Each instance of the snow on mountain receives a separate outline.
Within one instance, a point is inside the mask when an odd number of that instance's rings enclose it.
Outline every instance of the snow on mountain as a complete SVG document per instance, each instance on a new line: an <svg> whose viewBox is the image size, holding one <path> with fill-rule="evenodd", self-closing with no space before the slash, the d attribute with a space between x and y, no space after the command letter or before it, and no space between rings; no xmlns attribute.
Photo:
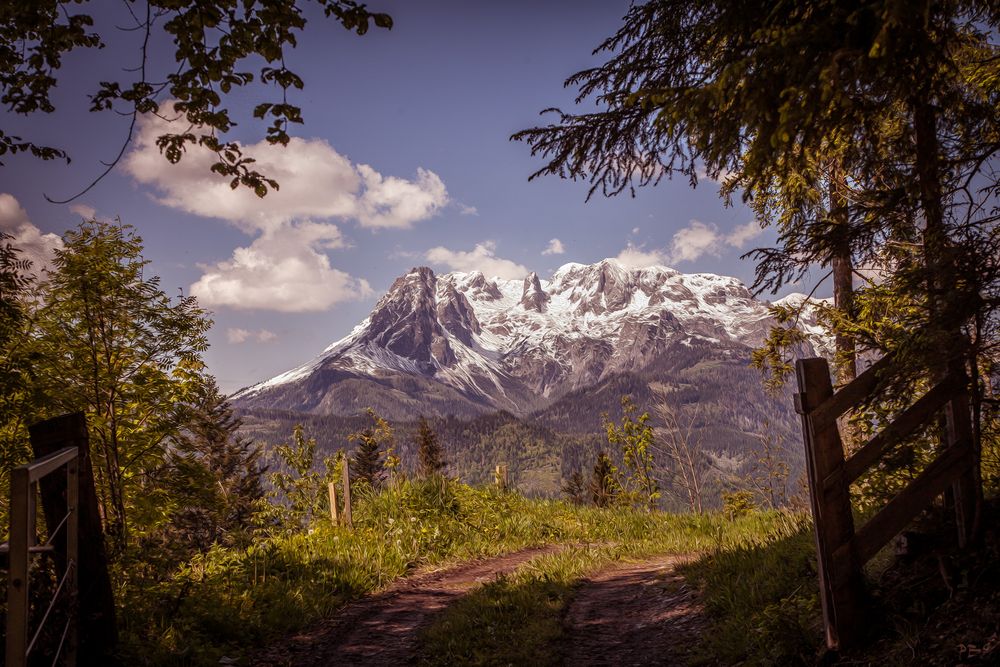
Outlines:
<svg viewBox="0 0 1000 667"><path fill-rule="evenodd" d="M684 346L709 346L723 356L746 357L748 349L760 345L772 324L767 303L753 298L744 284L735 278L706 274L684 274L666 267L628 268L612 258L590 265L567 263L545 281L533 272L521 281L487 277L479 272L437 274L421 266L398 278L363 322L308 363L238 393L233 400L246 406L347 413L359 410L359 396L412 405L415 410L432 409L443 411L456 402L526 414L574 390L590 386L617 373L640 371ZM814 315L803 318L803 328L810 334L817 333Z"/></svg>

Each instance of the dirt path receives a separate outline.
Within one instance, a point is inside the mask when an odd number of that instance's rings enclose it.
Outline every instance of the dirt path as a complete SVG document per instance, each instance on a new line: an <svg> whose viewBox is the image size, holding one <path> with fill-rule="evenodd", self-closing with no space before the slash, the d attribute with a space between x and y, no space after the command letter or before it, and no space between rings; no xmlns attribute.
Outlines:
<svg viewBox="0 0 1000 667"><path fill-rule="evenodd" d="M674 565L684 561L683 557L666 556L636 564L623 564L603 571L583 581L566 612L565 625L564 664L573 667L592 665L683 665L697 643L696 639L706 629L706 620L695 593L674 570Z"/></svg>
<svg viewBox="0 0 1000 667"><path fill-rule="evenodd" d="M494 578L500 574L510 573L535 556L554 551L559 547L550 546L530 549L495 558L469 562L453 568L420 574L400 580L384 591L349 604L334 617L255 656L253 664L273 667L300 666L306 667L336 665L376 666L410 664L415 661L418 631L430 622L433 616L471 588Z"/></svg>

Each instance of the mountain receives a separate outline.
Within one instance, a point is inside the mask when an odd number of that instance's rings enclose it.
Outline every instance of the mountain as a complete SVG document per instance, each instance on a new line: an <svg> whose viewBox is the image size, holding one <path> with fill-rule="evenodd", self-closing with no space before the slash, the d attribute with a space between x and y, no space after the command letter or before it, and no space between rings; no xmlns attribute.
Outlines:
<svg viewBox="0 0 1000 667"><path fill-rule="evenodd" d="M533 272L521 281L488 278L479 272L438 274L421 266L396 279L368 316L353 331L306 364L241 391L232 398L241 409L278 409L317 414L352 415L370 406L390 418L405 419L424 414L471 416L502 410L521 416L545 410L565 397L595 388L626 375L670 374L705 363L734 363L744 368L751 348L761 344L773 323L765 302L755 299L738 279L710 274L683 274L667 267L628 268L610 258L592 265L565 264L546 281Z"/></svg>
<svg viewBox="0 0 1000 667"><path fill-rule="evenodd" d="M683 274L665 267L629 268L612 259L590 265L566 264L545 281L533 273L522 280L488 278L479 272L437 274L421 266L396 279L365 320L306 364L241 391L231 398L244 421L243 434L269 444L286 440L294 423L302 423L326 453L352 445L349 436L364 426L363 410L370 406L393 423L404 467L415 466L414 435L417 415L427 415L444 446L451 473L473 483L488 482L497 463L506 463L523 492L553 495L573 471L589 469L598 451L609 449L602 426L603 415L618 420L621 396L630 395L643 410L669 404L693 445L706 454L702 465L711 467L709 502L751 470L762 439L769 439L790 466L792 483L804 465L798 416L792 410L791 387L776 395L765 390L759 371L749 367L750 350L762 343L773 322L766 302L755 299L738 279L708 274ZM778 303L802 308L797 324L813 342L796 351L802 356L829 350L816 321L816 307L802 295L790 295Z"/></svg>

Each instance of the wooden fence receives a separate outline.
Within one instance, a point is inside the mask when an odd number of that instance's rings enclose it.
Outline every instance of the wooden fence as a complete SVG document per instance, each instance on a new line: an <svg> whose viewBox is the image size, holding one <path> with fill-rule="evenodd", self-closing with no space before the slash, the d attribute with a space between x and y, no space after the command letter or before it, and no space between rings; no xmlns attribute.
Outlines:
<svg viewBox="0 0 1000 667"><path fill-rule="evenodd" d="M977 498L976 461L968 403L968 381L963 369L952 369L946 376L846 459L836 420L847 411L862 404L878 387L892 360L888 356L834 393L828 363L822 358L800 359L796 365L799 393L796 397L796 409L802 417L808 478L818 556L819 581L827 644L832 649L849 647L857 643L863 626L865 608L862 567L886 544L937 497L944 493L954 508L960 546L970 538ZM850 485L900 443L933 420L943 408L946 419L943 441L936 458L918 476L863 525L855 530L849 491Z"/></svg>

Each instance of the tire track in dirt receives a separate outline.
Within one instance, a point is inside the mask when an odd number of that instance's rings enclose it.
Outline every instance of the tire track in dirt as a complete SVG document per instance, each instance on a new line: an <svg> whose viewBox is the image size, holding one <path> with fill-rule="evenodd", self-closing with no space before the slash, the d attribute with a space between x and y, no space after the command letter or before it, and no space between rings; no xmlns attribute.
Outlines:
<svg viewBox="0 0 1000 667"><path fill-rule="evenodd" d="M673 568L690 557L678 556L664 556L639 563L618 565L601 571L582 581L565 614L562 653L565 665L574 667L605 665L683 665L691 655L708 623L695 591Z"/></svg>
<svg viewBox="0 0 1000 667"><path fill-rule="evenodd" d="M253 664L271 667L315 667L331 665L373 666L413 664L417 658L419 631L431 622L434 616L471 589L502 574L509 574L534 557L559 550L557 545L528 549L498 557L473 561L455 567L402 578L383 591L350 603L333 617L254 656Z"/></svg>

